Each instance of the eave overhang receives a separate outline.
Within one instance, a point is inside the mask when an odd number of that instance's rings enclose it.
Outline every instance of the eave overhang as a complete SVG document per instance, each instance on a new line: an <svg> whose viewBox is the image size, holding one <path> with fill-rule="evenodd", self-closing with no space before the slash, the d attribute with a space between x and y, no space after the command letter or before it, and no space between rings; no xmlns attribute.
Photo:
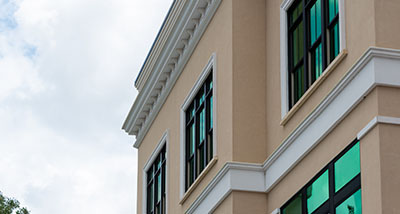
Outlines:
<svg viewBox="0 0 400 214"><path fill-rule="evenodd" d="M194 50L201 37L216 11L222 0L179 0L174 2L147 58L138 77L136 83L139 93L128 114L122 128L130 135L136 135L135 149L139 147L143 139L166 99L176 81Z"/></svg>

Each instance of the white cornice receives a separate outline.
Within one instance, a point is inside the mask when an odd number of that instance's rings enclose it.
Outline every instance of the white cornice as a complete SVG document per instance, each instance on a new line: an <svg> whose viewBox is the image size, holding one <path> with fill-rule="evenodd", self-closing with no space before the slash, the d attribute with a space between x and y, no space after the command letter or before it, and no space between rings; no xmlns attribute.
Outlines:
<svg viewBox="0 0 400 214"><path fill-rule="evenodd" d="M216 11L222 0L195 0L186 2L173 25L164 26L172 29L166 41L161 47L154 48L160 50L160 54L154 58L154 66L149 67L148 76L129 113L122 127L128 134L136 136L135 148L139 147L144 137L166 99L176 81L209 23Z"/></svg>
<svg viewBox="0 0 400 214"><path fill-rule="evenodd" d="M357 135L357 139L361 139L378 124L385 124L400 125L400 118L395 117L381 116L377 116L371 120Z"/></svg>
<svg viewBox="0 0 400 214"><path fill-rule="evenodd" d="M200 194L190 206L185 214L195 214L212 213L218 206L232 191L236 190L258 192L268 192L287 174L328 134L355 108L368 93L378 86L383 86L400 87L400 50L389 49L370 47L333 89L322 101L299 125L282 143L263 164L227 163ZM383 116L375 116L357 135L359 140L378 123L393 124L400 125L400 118L387 117Z"/></svg>

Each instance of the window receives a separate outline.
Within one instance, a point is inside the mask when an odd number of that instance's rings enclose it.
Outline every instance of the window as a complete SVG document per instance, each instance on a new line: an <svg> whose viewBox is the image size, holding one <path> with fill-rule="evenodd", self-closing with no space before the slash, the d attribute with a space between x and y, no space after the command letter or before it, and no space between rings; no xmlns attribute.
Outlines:
<svg viewBox="0 0 400 214"><path fill-rule="evenodd" d="M212 70L199 89L196 95L185 112L185 164L185 192L189 188L211 160L213 156L213 95L212 90L213 92Z"/></svg>
<svg viewBox="0 0 400 214"><path fill-rule="evenodd" d="M166 212L166 154L166 146L164 145L160 152L151 165L147 172L147 197L146 214L165 214Z"/></svg>
<svg viewBox="0 0 400 214"><path fill-rule="evenodd" d="M362 214L361 201L360 160L360 152L359 141L355 141L333 160L290 200L281 208L282 214L300 214L323 213L350 214Z"/></svg>
<svg viewBox="0 0 400 214"><path fill-rule="evenodd" d="M294 106L312 84L317 80L324 70L335 58L339 53L340 49L339 34L339 9L338 0L296 0L287 11L288 39L288 71L289 109Z"/></svg>

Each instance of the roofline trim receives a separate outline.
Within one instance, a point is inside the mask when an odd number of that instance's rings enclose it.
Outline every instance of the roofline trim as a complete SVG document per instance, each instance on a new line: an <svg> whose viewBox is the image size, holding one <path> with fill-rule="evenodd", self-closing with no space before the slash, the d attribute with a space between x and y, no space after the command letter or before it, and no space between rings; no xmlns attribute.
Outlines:
<svg viewBox="0 0 400 214"><path fill-rule="evenodd" d="M137 136L133 147L138 148L151 125L157 115L194 50L196 46L219 6L222 0L198 0L196 1L188 1L184 6L177 17L174 25L169 25L164 27L172 28L168 40L162 48L161 52L145 83L139 93L122 127L128 134Z"/></svg>

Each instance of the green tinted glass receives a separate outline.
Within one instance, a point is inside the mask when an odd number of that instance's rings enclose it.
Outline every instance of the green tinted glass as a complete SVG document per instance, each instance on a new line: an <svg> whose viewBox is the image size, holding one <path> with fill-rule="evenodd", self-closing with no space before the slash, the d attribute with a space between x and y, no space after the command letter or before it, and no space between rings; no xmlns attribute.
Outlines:
<svg viewBox="0 0 400 214"><path fill-rule="evenodd" d="M213 128L213 98L211 95L210 100L209 106L210 105L209 113L210 111L209 115L210 119L209 117L209 124L210 122L209 127L212 128Z"/></svg>
<svg viewBox="0 0 400 214"><path fill-rule="evenodd" d="M153 188L153 184L151 184L148 190L148 197L149 207L148 205L149 210L153 210L153 204L154 206L153 197L153 191L154 193Z"/></svg>
<svg viewBox="0 0 400 214"><path fill-rule="evenodd" d="M282 210L282 214L301 214L302 212L302 202L301 198L302 196L303 195L299 194Z"/></svg>
<svg viewBox="0 0 400 214"><path fill-rule="evenodd" d="M339 49L340 45L339 40L339 23L336 23L332 28L330 31L330 48L331 62L339 53Z"/></svg>
<svg viewBox="0 0 400 214"><path fill-rule="evenodd" d="M200 114L199 129L199 143L201 143L205 138L205 109L203 108Z"/></svg>
<svg viewBox="0 0 400 214"><path fill-rule="evenodd" d="M319 178L312 183L312 185L307 188L307 209L308 213L312 213L315 210L326 201L329 197L329 187L328 174L328 170L326 170Z"/></svg>
<svg viewBox="0 0 400 214"><path fill-rule="evenodd" d="M189 134L190 134L189 139L190 143L189 141L189 151L191 156L194 152L195 148L195 127L194 123L193 123L190 128L190 130Z"/></svg>
<svg viewBox="0 0 400 214"><path fill-rule="evenodd" d="M290 23L293 24L296 20L302 13L303 6L302 1L299 1L299 2L295 8L292 12L290 16Z"/></svg>
<svg viewBox="0 0 400 214"><path fill-rule="evenodd" d="M359 142L357 142L352 148L343 155L340 159L336 161L334 165L335 175L335 192L336 192L340 189L346 184L353 178L360 173L360 153Z"/></svg>
<svg viewBox="0 0 400 214"><path fill-rule="evenodd" d="M351 196L343 202L338 206L336 208L336 214L362 214L361 190L359 190L356 192Z"/></svg>
<svg viewBox="0 0 400 214"><path fill-rule="evenodd" d="M311 55L312 55L312 60L313 66L312 64L312 69L315 75L315 79L316 79L321 75L323 71L322 64L322 46L321 44L317 46L314 51Z"/></svg>
<svg viewBox="0 0 400 214"><path fill-rule="evenodd" d="M322 20L321 13L321 0L317 0L310 10L310 20L309 18L310 24L309 22L310 28L310 45L312 45L318 38L321 34L321 18Z"/></svg>
<svg viewBox="0 0 400 214"><path fill-rule="evenodd" d="M199 173L203 170L205 165L204 152L204 143L199 149L199 156L198 154L199 160Z"/></svg>
<svg viewBox="0 0 400 214"><path fill-rule="evenodd" d="M189 187L194 181L194 159L192 159L191 161L190 159L189 166L189 172L188 170L189 178Z"/></svg>
<svg viewBox="0 0 400 214"><path fill-rule="evenodd" d="M301 66L292 74L293 82L293 91L294 101L296 102L301 98L304 93L304 71L303 66Z"/></svg>
<svg viewBox="0 0 400 214"><path fill-rule="evenodd" d="M293 33L293 56L293 65L291 66L295 66L302 58L304 54L304 29L303 22L300 22L300 23L296 28Z"/></svg>
<svg viewBox="0 0 400 214"><path fill-rule="evenodd" d="M338 0L329 0L329 21L330 23L337 14L338 12Z"/></svg>
<svg viewBox="0 0 400 214"><path fill-rule="evenodd" d="M157 177L157 201L158 203L161 199L161 173L159 173Z"/></svg>

